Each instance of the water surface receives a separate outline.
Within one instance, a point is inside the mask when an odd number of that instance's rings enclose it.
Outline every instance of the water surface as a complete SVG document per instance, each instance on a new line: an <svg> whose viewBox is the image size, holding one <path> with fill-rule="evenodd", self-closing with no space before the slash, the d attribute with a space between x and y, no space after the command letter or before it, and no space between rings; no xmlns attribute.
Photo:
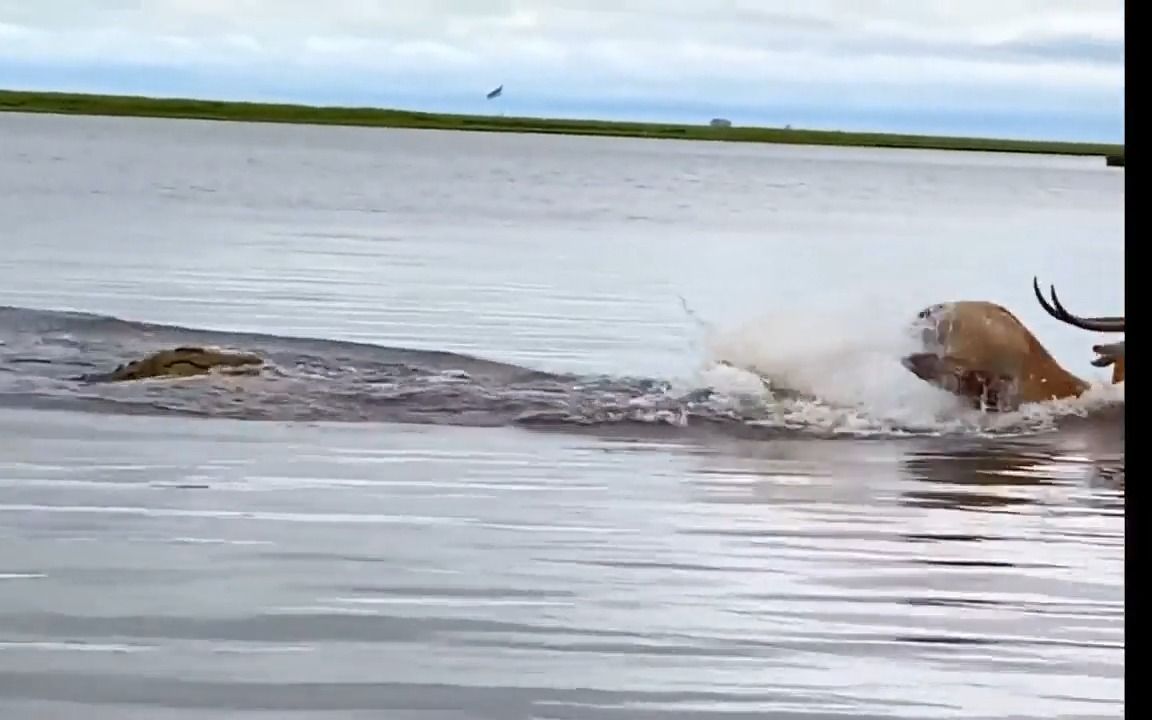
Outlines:
<svg viewBox="0 0 1152 720"><path fill-rule="evenodd" d="M0 596L0 705L9 715L42 717L773 718L1112 718L1123 711L1123 392L1089 364L1095 336L1051 321L1031 298L1031 276L1053 283L1074 313L1119 314L1123 301L1123 174L1095 159L36 116L0 115L0 210L10 226L0 265ZM1069 369L1101 384L1089 398L991 418L963 411L899 367L902 327L925 304L963 297L996 300L1015 311ZM271 363L258 375L121 385L77 380L158 347L194 342L258 349Z"/></svg>

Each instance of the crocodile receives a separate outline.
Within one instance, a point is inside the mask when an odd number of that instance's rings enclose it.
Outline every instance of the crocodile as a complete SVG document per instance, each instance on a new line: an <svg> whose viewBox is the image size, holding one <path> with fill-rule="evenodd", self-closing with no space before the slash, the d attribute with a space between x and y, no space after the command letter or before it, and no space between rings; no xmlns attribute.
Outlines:
<svg viewBox="0 0 1152 720"><path fill-rule="evenodd" d="M156 351L138 359L120 365L110 372L82 376L82 380L93 382L118 382L159 378L174 378L204 375L218 369L228 372L244 372L264 365L264 359L254 353L210 347L183 346Z"/></svg>

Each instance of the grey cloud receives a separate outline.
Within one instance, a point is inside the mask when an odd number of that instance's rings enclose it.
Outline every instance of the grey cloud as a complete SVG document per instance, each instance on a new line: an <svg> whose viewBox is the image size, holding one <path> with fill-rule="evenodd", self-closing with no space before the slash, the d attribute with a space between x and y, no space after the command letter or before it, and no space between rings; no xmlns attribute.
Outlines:
<svg viewBox="0 0 1152 720"><path fill-rule="evenodd" d="M1123 42L1089 37L1067 37L1042 40L1004 42L991 48L1006 55L1043 60L1053 60L1074 61L1118 65L1122 65L1125 60L1125 47Z"/></svg>
<svg viewBox="0 0 1152 720"><path fill-rule="evenodd" d="M447 0L85 0L0 0L0 56L22 61L122 62L148 65L228 67L237 73L273 72L339 76L362 73L380 84L398 83L418 71L424 82L469 83L497 75L531 87L601 87L608 93L666 96L708 88L745 96L821 91L847 98L889 98L894 93L877 89L901 87L905 97L954 96L956 89L1009 98L1023 87L1082 93L1090 89L1114 94L1123 84L1123 1L1117 0L969 0L949 2L906 0L808 0L804 3L775 0ZM29 30L4 34L5 24Z"/></svg>
<svg viewBox="0 0 1152 720"><path fill-rule="evenodd" d="M1053 26L1080 28L1090 37L1109 32L1113 39L1122 38L1124 1L1120 0L967 0L963 2L918 2L914 0L808 0L804 4L782 0L612 0L326 0L322 4L307 0L34 0L0 0L0 21L36 28L118 27L148 32L210 31L214 26L260 28L259 33L290 32L387 35L417 31L434 36L452 24L492 21L517 15L536 18L538 29L562 32L568 25L599 34L646 34L650 28L678 27L681 32L702 35L717 33L716 39L733 28L770 33L880 34L926 39L965 39L1006 29L1021 40L1042 35Z"/></svg>
<svg viewBox="0 0 1152 720"><path fill-rule="evenodd" d="M941 41L932 42L907 38L895 39L883 36L846 37L834 45L836 51L852 56L883 55L916 58L934 58L978 62L1023 63L1054 63L1123 66L1125 51L1123 42L1082 36L1073 36L980 43L975 42ZM834 46L830 43L825 46L830 52Z"/></svg>

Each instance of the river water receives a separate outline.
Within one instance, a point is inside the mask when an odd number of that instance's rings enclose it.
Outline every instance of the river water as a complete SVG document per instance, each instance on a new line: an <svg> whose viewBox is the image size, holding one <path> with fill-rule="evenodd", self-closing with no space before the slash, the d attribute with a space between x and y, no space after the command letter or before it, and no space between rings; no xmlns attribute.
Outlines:
<svg viewBox="0 0 1152 720"><path fill-rule="evenodd" d="M0 708L10 717L220 718L1113 718L1124 711L1124 393L1089 363L1097 336L1052 321L1032 298L1032 276L1055 285L1073 313L1122 313L1124 174L1099 159L25 115L0 115L0 214L6 222L0 279ZM1016 312L1065 366L1098 385L1084 398L992 417L966 410L901 367L907 324L924 305L955 299L992 299ZM163 346L218 344L260 352L270 363L257 373L120 385L80 379Z"/></svg>

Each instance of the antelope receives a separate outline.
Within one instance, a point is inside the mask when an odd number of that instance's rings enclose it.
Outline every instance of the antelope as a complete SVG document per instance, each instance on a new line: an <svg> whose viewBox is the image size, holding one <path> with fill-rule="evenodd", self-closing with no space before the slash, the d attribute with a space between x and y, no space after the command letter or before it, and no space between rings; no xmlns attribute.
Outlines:
<svg viewBox="0 0 1152 720"><path fill-rule="evenodd" d="M904 366L923 380L965 399L978 409L1004 411L1016 409L1022 404L1080 396L1090 388L1089 383L1063 368L1015 315L1000 305L984 301L957 301L929 306L917 314L923 351L905 356L902 360ZM1124 317L1079 317L1065 310L1051 286L1051 305L1043 296L1035 277L1033 285L1036 298L1049 316L1075 327L1098 332L1124 332ZM1112 383L1124 382L1124 341L1092 346L1097 356L1091 363L1097 367L1113 366Z"/></svg>

